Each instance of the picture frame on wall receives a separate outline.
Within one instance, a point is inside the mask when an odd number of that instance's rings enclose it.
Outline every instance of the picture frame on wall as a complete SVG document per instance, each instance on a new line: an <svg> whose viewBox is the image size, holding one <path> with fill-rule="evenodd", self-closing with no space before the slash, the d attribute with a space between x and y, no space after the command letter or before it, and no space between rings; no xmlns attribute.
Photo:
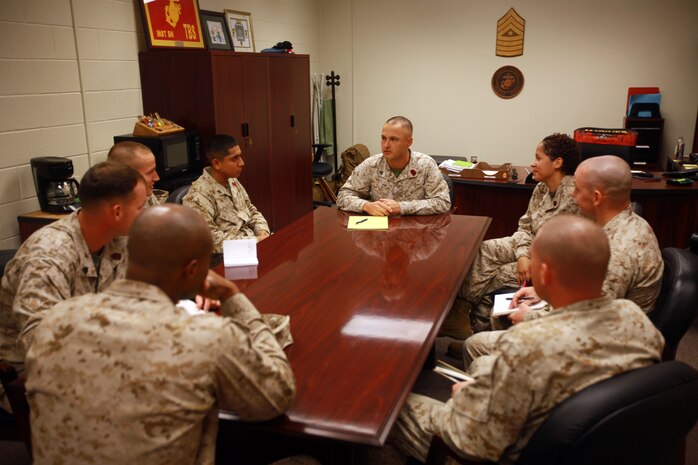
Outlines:
<svg viewBox="0 0 698 465"><path fill-rule="evenodd" d="M255 52L254 41L251 17L251 13L225 9L225 17L234 49L237 52Z"/></svg>
<svg viewBox="0 0 698 465"><path fill-rule="evenodd" d="M140 9L148 48L205 48L201 25L197 0L181 0L177 1L165 0L151 0L147 2L139 0Z"/></svg>
<svg viewBox="0 0 698 465"><path fill-rule="evenodd" d="M226 23L225 13L205 10L200 10L200 16L206 47L210 50L234 50L230 35Z"/></svg>

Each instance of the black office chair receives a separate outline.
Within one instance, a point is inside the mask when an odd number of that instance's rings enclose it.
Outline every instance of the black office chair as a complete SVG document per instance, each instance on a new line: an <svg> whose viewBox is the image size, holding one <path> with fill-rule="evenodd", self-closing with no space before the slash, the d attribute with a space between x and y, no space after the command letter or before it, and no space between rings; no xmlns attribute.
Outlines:
<svg viewBox="0 0 698 465"><path fill-rule="evenodd" d="M325 149L332 146L331 144L311 144L315 151L312 164L312 174L313 180L317 180L319 186L326 202L336 203L337 199L336 195L325 179L325 177L331 174L333 170L332 165L328 164L330 163L320 162Z"/></svg>
<svg viewBox="0 0 698 465"><path fill-rule="evenodd" d="M633 212L637 215L641 217L643 216L644 212L644 210L641 204L637 202L631 202L630 205Z"/></svg>
<svg viewBox="0 0 698 465"><path fill-rule="evenodd" d="M553 409L522 451L515 465L617 465L622 464L645 465L671 465L680 463L683 444L687 435L698 419L698 371L680 361L668 361L631 371L600 382L578 392ZM462 464L491 464L491 462L472 462L457 456L438 436L431 443L426 465L444 464L448 456Z"/></svg>
<svg viewBox="0 0 698 465"><path fill-rule="evenodd" d="M16 249L6 249L4 250L0 250L0 279L4 275L4 271L8 262L13 258L16 253Z"/></svg>
<svg viewBox="0 0 698 465"><path fill-rule="evenodd" d="M31 437L29 423L29 408L25 393L24 382L24 378L19 378L16 371L13 366L7 363L0 362L0 380L13 412L11 413L4 411L0 412L0 440L15 441L20 441L24 442L30 455L31 455Z"/></svg>
<svg viewBox="0 0 698 465"><path fill-rule="evenodd" d="M168 196L165 203L173 203L182 204L184 196L187 194L192 184L186 184L173 190Z"/></svg>
<svg viewBox="0 0 698 465"><path fill-rule="evenodd" d="M680 341L698 314L698 255L688 250L670 247L662 249L662 255L664 262L664 269L661 289L654 310L649 314L650 318L663 335L665 339L665 346L663 356L663 360L673 360Z"/></svg>

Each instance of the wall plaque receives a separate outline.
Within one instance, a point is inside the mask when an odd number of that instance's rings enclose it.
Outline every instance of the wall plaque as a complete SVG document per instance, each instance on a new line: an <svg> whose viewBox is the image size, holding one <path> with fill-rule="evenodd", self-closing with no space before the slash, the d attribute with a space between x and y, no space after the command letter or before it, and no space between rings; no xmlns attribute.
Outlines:
<svg viewBox="0 0 698 465"><path fill-rule="evenodd" d="M495 71L492 77L491 83L494 93L501 98L508 99L515 97L521 92L524 84L524 77L520 70L513 66L504 66Z"/></svg>
<svg viewBox="0 0 698 465"><path fill-rule="evenodd" d="M518 15L514 8L511 8L503 17L498 20L497 25L496 55L504 57L514 57L523 55L525 25L525 21L522 17Z"/></svg>

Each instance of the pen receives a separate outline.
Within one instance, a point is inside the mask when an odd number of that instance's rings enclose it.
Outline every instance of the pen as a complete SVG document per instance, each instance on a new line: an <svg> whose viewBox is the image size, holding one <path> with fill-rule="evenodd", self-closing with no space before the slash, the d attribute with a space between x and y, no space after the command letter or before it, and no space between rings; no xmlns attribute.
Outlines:
<svg viewBox="0 0 698 465"><path fill-rule="evenodd" d="M364 219L357 221L356 224L359 224L367 221L367 218L364 218Z"/></svg>
<svg viewBox="0 0 698 465"><path fill-rule="evenodd" d="M521 301L524 300L534 300L534 298L532 297L521 297L517 300ZM513 298L508 298L505 300L513 300Z"/></svg>

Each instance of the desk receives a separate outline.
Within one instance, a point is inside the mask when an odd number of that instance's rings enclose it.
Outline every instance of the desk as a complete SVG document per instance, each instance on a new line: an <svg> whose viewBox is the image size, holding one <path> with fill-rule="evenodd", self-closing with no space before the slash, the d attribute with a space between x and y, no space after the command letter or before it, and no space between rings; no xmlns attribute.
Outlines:
<svg viewBox="0 0 698 465"><path fill-rule="evenodd" d="M64 218L68 213L51 213L40 211L35 211L29 213L18 215L17 218L20 236L20 241L23 242L34 232L42 227L55 221Z"/></svg>
<svg viewBox="0 0 698 465"><path fill-rule="evenodd" d="M641 204L644 211L643 216L652 227L658 240L660 248L669 247L687 247L690 235L698 230L698 181L689 186L674 186L666 184L666 178L662 178L659 182L633 179L631 200ZM514 182L471 180L452 177L455 186L455 197L454 202L458 214L491 216L493 221L484 239L508 236L516 231L519 219L526 211L535 184L525 184L526 172L524 166L516 166L520 178ZM652 172L661 177L661 172Z"/></svg>
<svg viewBox="0 0 698 465"><path fill-rule="evenodd" d="M490 221L484 217L439 215L390 218L390 231L350 231L346 229L348 214L333 208L322 207L285 227L258 245L258 279L235 282L262 313L291 314L291 330L295 341L286 351L297 380L297 396L294 406L283 416L259 426L268 431L314 439L322 438L367 445L382 445L431 350L439 328L476 253ZM215 270L222 273L224 268L220 264ZM222 428L227 423L222 414Z"/></svg>

